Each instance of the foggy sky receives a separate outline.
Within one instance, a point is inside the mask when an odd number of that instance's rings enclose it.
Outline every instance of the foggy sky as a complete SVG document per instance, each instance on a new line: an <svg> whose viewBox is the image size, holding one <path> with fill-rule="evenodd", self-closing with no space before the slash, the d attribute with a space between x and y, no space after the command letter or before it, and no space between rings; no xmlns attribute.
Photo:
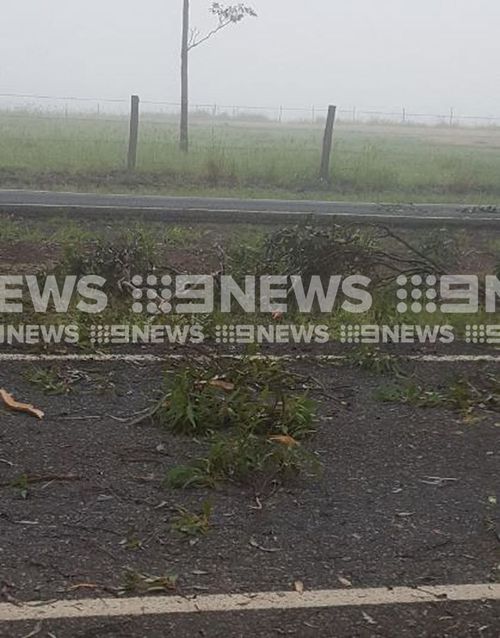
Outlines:
<svg viewBox="0 0 500 638"><path fill-rule="evenodd" d="M434 113L447 112L452 105L461 114L500 116L500 2L492 0L249 0L260 15L226 31L191 54L191 95L193 102L208 103L298 107L334 103L345 108L406 108ZM181 0L0 0L0 93L35 93L115 98L137 93L144 99L178 102ZM192 24L206 29L211 24L208 14L209 0L192 0Z"/></svg>

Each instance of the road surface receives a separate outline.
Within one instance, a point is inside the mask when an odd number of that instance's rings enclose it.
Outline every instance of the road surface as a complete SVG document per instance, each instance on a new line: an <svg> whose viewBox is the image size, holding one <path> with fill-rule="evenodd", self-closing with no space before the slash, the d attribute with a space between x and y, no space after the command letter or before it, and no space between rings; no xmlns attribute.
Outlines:
<svg viewBox="0 0 500 638"><path fill-rule="evenodd" d="M64 212L80 216L95 217L140 216L145 219L154 219L175 222L185 221L190 222L272 223L295 222L313 215L318 222L333 220L348 223L359 221L413 226L426 225L466 225L470 227L500 227L500 207L471 207L449 204L388 204L290 200L181 197L135 195L126 194L122 195L18 190L0 190L0 212L27 215L50 215Z"/></svg>

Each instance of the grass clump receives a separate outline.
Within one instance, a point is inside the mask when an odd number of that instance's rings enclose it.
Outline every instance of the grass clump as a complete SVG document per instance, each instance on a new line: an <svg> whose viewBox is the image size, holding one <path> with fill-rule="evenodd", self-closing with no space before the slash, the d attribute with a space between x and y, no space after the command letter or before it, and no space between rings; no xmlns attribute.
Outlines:
<svg viewBox="0 0 500 638"><path fill-rule="evenodd" d="M199 513L192 512L182 507L177 508L177 514L174 518L172 524L172 530L189 537L196 537L204 535L209 532L211 525L211 519L213 508L209 501L205 501L202 506L202 511Z"/></svg>
<svg viewBox="0 0 500 638"><path fill-rule="evenodd" d="M166 398L154 416L156 422L178 434L204 438L209 443L206 455L188 466L177 466L168 473L165 483L171 487L213 487L224 480L247 481L258 475L281 475L297 473L314 464L314 458L302 447L301 442L313 432L315 404L306 394L296 392L292 376L276 363L248 359L227 364L225 371L204 371L189 368L175 376L170 383Z"/></svg>
<svg viewBox="0 0 500 638"><path fill-rule="evenodd" d="M59 372L51 368L34 367L27 371L24 376L27 381L33 385L38 387L46 394L56 396L68 394L72 392L74 383L78 380L77 376L66 373Z"/></svg>
<svg viewBox="0 0 500 638"><path fill-rule="evenodd" d="M154 576L142 573L131 569L127 569L124 574L122 583L118 590L118 594L123 595L129 594L144 595L158 593L175 592L177 585L177 575Z"/></svg>
<svg viewBox="0 0 500 638"><path fill-rule="evenodd" d="M391 386L380 388L376 394L376 398L380 401L388 403L399 403L423 408L446 407L446 396L437 390L429 390L416 383L411 382L405 385L399 386Z"/></svg>
<svg viewBox="0 0 500 638"><path fill-rule="evenodd" d="M292 379L279 363L249 359L227 364L224 371L214 369L206 371L195 368L188 368L176 375L170 383L165 401L155 416L158 423L178 434L209 436L221 431L237 428L260 435L284 434L300 439L311 433L315 404L305 395L295 393Z"/></svg>
<svg viewBox="0 0 500 638"><path fill-rule="evenodd" d="M423 408L432 408L441 407L460 411L465 415L469 415L478 410L498 412L500 408L500 380L496 374L486 374L471 380L461 375L444 388L426 388L422 385L414 382L399 386L391 386L379 389L376 395L379 401L405 404Z"/></svg>
<svg viewBox="0 0 500 638"><path fill-rule="evenodd" d="M20 498L24 500L28 499L29 493L29 479L28 475L24 473L16 478L11 483L11 487L16 490Z"/></svg>
<svg viewBox="0 0 500 638"><path fill-rule="evenodd" d="M368 346L362 346L352 350L347 357L350 364L378 375L392 375L399 376L401 373L397 361L397 357L388 353L382 351L378 348L372 348Z"/></svg>
<svg viewBox="0 0 500 638"><path fill-rule="evenodd" d="M217 480L222 481L227 479L239 482L247 482L256 476L280 476L284 478L289 478L306 471L313 471L318 468L315 459L298 441L285 435L278 435L266 437L252 433L240 433L236 436L221 437L212 444L208 458L208 472Z"/></svg>
<svg viewBox="0 0 500 638"><path fill-rule="evenodd" d="M212 438L207 456L198 459L190 465L175 467L168 472L165 481L165 485L172 488L215 488L220 483L227 481L242 483L249 483L262 477L268 479L284 479L291 478L305 472L317 473L320 462L294 438L277 435L268 438L250 433L234 432L225 436Z"/></svg>

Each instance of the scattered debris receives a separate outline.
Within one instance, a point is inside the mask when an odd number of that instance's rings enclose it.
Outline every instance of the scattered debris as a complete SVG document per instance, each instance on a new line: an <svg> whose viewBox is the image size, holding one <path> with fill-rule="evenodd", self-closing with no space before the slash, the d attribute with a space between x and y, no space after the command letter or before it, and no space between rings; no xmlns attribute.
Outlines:
<svg viewBox="0 0 500 638"><path fill-rule="evenodd" d="M191 512L185 508L179 507L177 509L178 514L174 519L171 529L187 536L195 537L206 534L209 532L211 525L210 519L212 514L213 508L210 502L204 501L202 508L202 512L199 514Z"/></svg>
<svg viewBox="0 0 500 638"><path fill-rule="evenodd" d="M445 478L433 476L429 476L419 480L420 482L425 484L438 486L439 487L443 487L450 483L459 481L459 478Z"/></svg>
<svg viewBox="0 0 500 638"><path fill-rule="evenodd" d="M348 587L352 587L353 585L351 581L346 578L339 575L338 578L338 580L343 586Z"/></svg>
<svg viewBox="0 0 500 638"><path fill-rule="evenodd" d="M0 387L0 397L6 407L13 411L22 412L30 415L35 417L39 419L43 419L45 415L43 411L34 407L33 405L19 402L15 400L13 396L4 389Z"/></svg>
<svg viewBox="0 0 500 638"><path fill-rule="evenodd" d="M254 510L258 510L259 511L263 509L263 505L262 502L258 496L255 496L255 501L256 505L250 505L249 508Z"/></svg>
<svg viewBox="0 0 500 638"><path fill-rule="evenodd" d="M52 474L37 476L29 476L24 474L18 479L14 481L4 482L0 483L0 487L13 486L11 485L17 484L18 485L21 481L27 485L41 483L60 482L77 481L81 480L81 477L76 475L71 474L65 475L58 475Z"/></svg>
<svg viewBox="0 0 500 638"><path fill-rule="evenodd" d="M119 542L119 545L123 547L128 550L135 551L143 548L143 541L139 538L137 536L134 531L129 531L126 537Z"/></svg>
<svg viewBox="0 0 500 638"><path fill-rule="evenodd" d="M118 590L119 595L134 593L135 594L146 594L172 592L176 591L176 585L178 577L176 575L156 576L147 575L131 569L126 569L124 576L124 581L122 585Z"/></svg>
<svg viewBox="0 0 500 638"><path fill-rule="evenodd" d="M42 622L40 621L31 632L21 637L24 638L32 638L40 633L42 629Z"/></svg>
<svg viewBox="0 0 500 638"><path fill-rule="evenodd" d="M267 553L275 553L281 551L281 548L269 548L261 546L254 538L250 538L249 545L254 548Z"/></svg>
<svg viewBox="0 0 500 638"><path fill-rule="evenodd" d="M4 580L0 580L0 600L4 600L4 601L18 606L21 604L16 597L10 593L14 589L14 585Z"/></svg>
<svg viewBox="0 0 500 638"><path fill-rule="evenodd" d="M80 583L68 587L65 591L70 592L77 591L81 589L91 590L95 590L100 588L100 585L93 583Z"/></svg>
<svg viewBox="0 0 500 638"><path fill-rule="evenodd" d="M363 611L362 614L362 616L367 623L371 625L376 625L377 623L372 616Z"/></svg>
<svg viewBox="0 0 500 638"><path fill-rule="evenodd" d="M195 384L199 387L208 386L228 392L233 392L235 389L235 384L231 382L226 380L225 377L219 377L217 376L212 379L208 381L201 380Z"/></svg>
<svg viewBox="0 0 500 638"><path fill-rule="evenodd" d="M269 441L276 442L284 445L289 447L293 447L299 445L299 442L295 439L289 435L273 435L269 437Z"/></svg>

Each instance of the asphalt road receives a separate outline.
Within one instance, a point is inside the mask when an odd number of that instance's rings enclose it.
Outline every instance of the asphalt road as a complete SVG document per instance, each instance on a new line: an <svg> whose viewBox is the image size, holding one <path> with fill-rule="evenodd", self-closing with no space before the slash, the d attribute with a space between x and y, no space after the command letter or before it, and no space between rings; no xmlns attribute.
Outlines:
<svg viewBox="0 0 500 638"><path fill-rule="evenodd" d="M139 215L146 219L159 219L167 221L252 223L250 222L269 223L295 221L313 214L318 221L329 221L333 218L349 223L359 221L415 226L422 225L466 225L470 227L498 227L500 223L500 209L495 207L467 207L450 204L430 204L406 205L298 200L280 200L151 196L139 195L122 195L15 190L0 190L0 212L28 215L54 214L60 212L97 217L135 216Z"/></svg>
<svg viewBox="0 0 500 638"><path fill-rule="evenodd" d="M284 368L303 380L314 379L309 392L317 404L316 432L305 445L321 464L321 471L289 476L283 484L257 473L252 483L221 483L218 488L168 489L163 483L168 470L204 455L207 442L176 434L152 421L134 422L139 410L149 408L164 387L165 372L178 370L174 362L69 361L58 367L39 360L36 366L71 380L72 391L55 396L30 379L31 361L3 361L0 367L0 386L46 411L44 420L0 408L0 637L5 638L143 638L221 638L280 638L498 638L500 632L498 509L494 502L499 486L498 413L478 408L471 424L460 411L444 407L426 408L378 401L376 392L392 380L346 362L334 367L304 360L291 363ZM495 363L459 362L429 363L399 360L401 374L424 380L428 389L446 386L459 372L476 384L479 377L496 372ZM197 514L207 501L211 505L209 530L187 534L174 527L181 508ZM161 579L176 574L175 592L160 586L157 592L141 589L142 573ZM474 595L457 599L454 589L463 587ZM56 613L49 616L43 612L55 606ZM399 588L411 589L403 598Z"/></svg>

